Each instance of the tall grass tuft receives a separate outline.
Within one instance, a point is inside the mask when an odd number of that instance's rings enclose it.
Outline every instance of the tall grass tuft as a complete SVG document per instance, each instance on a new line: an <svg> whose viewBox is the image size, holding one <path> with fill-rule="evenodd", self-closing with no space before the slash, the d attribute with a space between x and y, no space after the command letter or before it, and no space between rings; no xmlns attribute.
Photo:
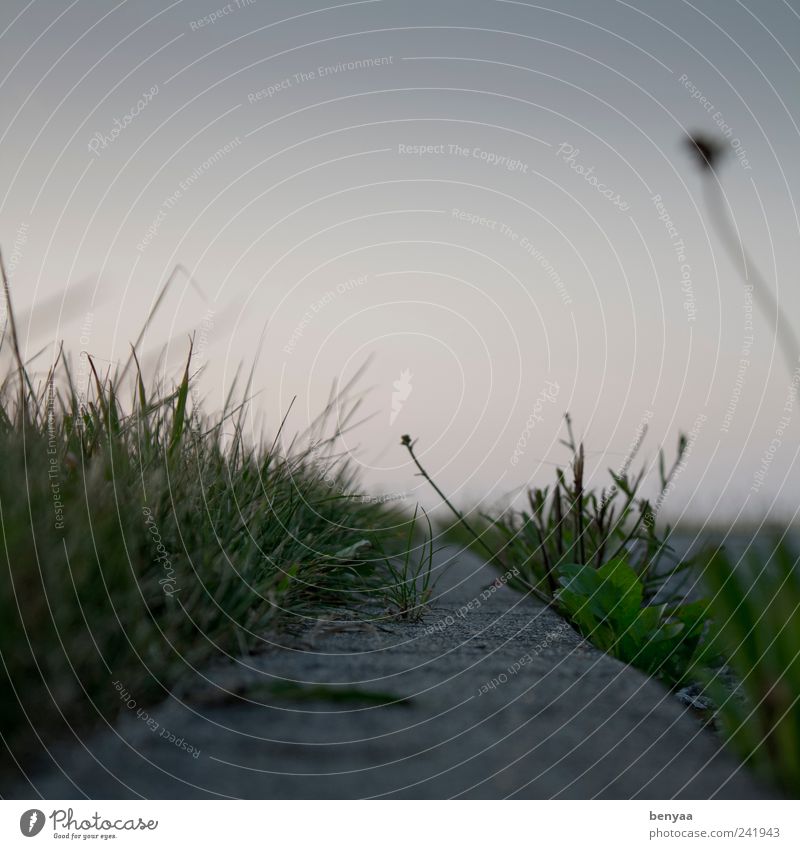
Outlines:
<svg viewBox="0 0 800 849"><path fill-rule="evenodd" d="M417 506L409 523L407 539L405 549L401 556L385 556L382 562L389 580L385 589L385 598L389 605L389 609L397 618L412 621L419 621L428 610L441 574L435 575L433 562L435 553L433 528L428 513L422 510L427 528L427 532L418 545L415 545L419 508Z"/></svg>
<svg viewBox="0 0 800 849"><path fill-rule="evenodd" d="M337 435L319 437L309 449L278 450L277 443L252 444L244 435L246 405L232 403L212 418L190 404L191 351L176 386L147 385L133 350L129 377L103 374L92 357L88 359L88 385L81 386L61 353L46 376L36 380L21 361L10 310L13 364L0 388L0 528L4 577L0 584L0 679L0 733L11 758L23 767L57 741L100 721L112 721L121 708L116 680L140 705L162 698L208 660L262 648L277 630L326 610L357 607L364 600L382 601L390 578L365 555L374 541L391 548L409 521L397 509L361 496L347 462L325 468Z"/></svg>

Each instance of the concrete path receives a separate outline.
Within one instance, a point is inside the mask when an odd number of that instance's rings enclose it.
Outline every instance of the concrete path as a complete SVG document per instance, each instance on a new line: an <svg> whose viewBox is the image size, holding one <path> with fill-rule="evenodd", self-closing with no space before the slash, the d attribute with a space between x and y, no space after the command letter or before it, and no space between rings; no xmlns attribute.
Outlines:
<svg viewBox="0 0 800 849"><path fill-rule="evenodd" d="M440 582L436 608L419 624L319 623L304 630L288 648L276 648L213 669L142 718L128 710L116 727L54 753L61 769L31 777L33 786L19 787L16 796L55 798L172 798L205 797L279 798L446 797L493 798L756 798L766 794L706 730L658 684L590 647L550 610L496 583L496 572L464 552ZM274 695L274 682L283 680L303 685L342 684L342 696L389 694L398 698L394 704L316 699L303 701Z"/></svg>

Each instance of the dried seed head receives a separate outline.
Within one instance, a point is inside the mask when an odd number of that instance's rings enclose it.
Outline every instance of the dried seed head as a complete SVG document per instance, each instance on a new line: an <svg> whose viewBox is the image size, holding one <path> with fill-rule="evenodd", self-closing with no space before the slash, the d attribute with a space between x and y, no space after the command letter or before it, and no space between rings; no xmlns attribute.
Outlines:
<svg viewBox="0 0 800 849"><path fill-rule="evenodd" d="M716 163L723 155L725 148L717 139L702 133L697 133L686 136L685 143L694 155L696 162L702 171L710 171L714 169Z"/></svg>

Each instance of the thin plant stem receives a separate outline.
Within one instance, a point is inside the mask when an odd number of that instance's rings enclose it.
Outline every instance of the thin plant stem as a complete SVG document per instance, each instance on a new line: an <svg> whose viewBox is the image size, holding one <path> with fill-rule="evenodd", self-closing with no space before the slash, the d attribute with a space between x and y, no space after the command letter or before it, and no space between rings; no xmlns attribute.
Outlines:
<svg viewBox="0 0 800 849"><path fill-rule="evenodd" d="M744 245L728 212L721 186L715 172L710 169L704 180L705 186L706 202L719 235L734 265L740 273L746 284L752 285L754 298L765 318L770 321L775 321L776 338L786 360L791 377L800 363L800 348L792 325L773 294L767 281L761 273Z"/></svg>
<svg viewBox="0 0 800 849"><path fill-rule="evenodd" d="M414 451L414 443L408 435L403 435L400 444L407 448L412 460L419 471L420 475L427 481L463 526L488 555L491 562L497 563L505 572L507 568L497 553L492 550L478 533L474 529L462 514L452 503L427 472L418 459ZM535 587L529 584L530 592L539 600L548 607L555 609L555 605L552 599Z"/></svg>

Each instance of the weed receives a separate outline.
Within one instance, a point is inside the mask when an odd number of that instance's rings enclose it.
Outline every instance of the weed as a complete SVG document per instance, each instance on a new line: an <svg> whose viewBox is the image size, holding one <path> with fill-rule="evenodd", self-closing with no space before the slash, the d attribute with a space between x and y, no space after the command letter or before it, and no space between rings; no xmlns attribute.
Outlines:
<svg viewBox="0 0 800 849"><path fill-rule="evenodd" d="M702 602L684 603L680 577L688 576L692 561L678 561L668 542L670 527L662 534L657 530L653 506L639 494L645 472L632 476L627 469L632 457L621 471L611 471L613 485L596 492L585 488L585 448L574 439L571 420L567 414L565 446L572 452L571 479L559 467L553 487L531 488L527 492L528 509L502 511L500 515L479 514L478 518L467 518L455 508L427 474L414 453L414 442L407 436L402 441L416 465L457 518L456 535L506 573L514 566L513 587L530 593L562 613L588 639L612 655L676 686L688 680L701 647L707 616ZM662 452L659 457L660 499L670 486L688 447L686 437L680 436L676 460L668 469Z"/></svg>
<svg viewBox="0 0 800 849"><path fill-rule="evenodd" d="M397 618L413 621L418 621L427 610L438 580L433 574L433 529L427 513L422 510L427 526L427 533L416 550L415 545L416 527L420 508L418 506L408 524L408 536L404 550L398 557L383 557L383 562L389 580L385 587L385 600Z"/></svg>
<svg viewBox="0 0 800 849"><path fill-rule="evenodd" d="M600 568L577 564L563 565L558 571L561 588L555 593L560 609L578 628L583 635L604 651L652 676L657 676L674 687L691 681L702 649L707 620L707 605L702 601L674 605L645 603L643 583L624 555L605 563Z"/></svg>

